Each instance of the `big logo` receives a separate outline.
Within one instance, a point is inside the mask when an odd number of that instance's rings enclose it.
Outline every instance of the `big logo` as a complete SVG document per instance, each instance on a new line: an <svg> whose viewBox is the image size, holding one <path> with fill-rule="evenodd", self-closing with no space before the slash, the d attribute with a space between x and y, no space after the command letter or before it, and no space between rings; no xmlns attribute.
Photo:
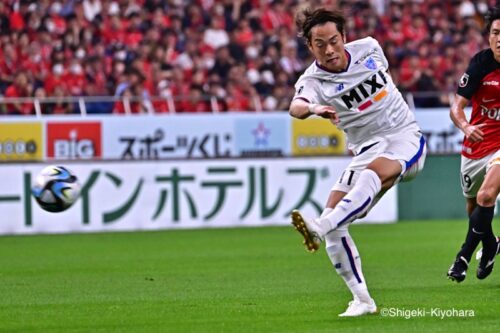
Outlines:
<svg viewBox="0 0 500 333"><path fill-rule="evenodd" d="M375 93L379 92L387 83L387 79L382 71L379 71L375 74L374 74L368 79L359 84L346 93L341 96L342 101L345 103L346 107L350 109L354 106L353 102L358 104L367 99L371 96L375 95L374 100L376 102L382 99L387 93L385 90L378 94ZM362 111L374 103L370 100L357 107Z"/></svg>
<svg viewBox="0 0 500 333"><path fill-rule="evenodd" d="M101 157L101 124L98 122L56 122L47 124L47 157L57 159L92 159L97 157Z"/></svg>

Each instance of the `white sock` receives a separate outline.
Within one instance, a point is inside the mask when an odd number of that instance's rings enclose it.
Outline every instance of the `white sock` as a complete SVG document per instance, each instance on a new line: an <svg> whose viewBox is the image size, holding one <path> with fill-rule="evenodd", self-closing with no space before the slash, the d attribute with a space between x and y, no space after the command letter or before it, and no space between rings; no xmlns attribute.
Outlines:
<svg viewBox="0 0 500 333"><path fill-rule="evenodd" d="M365 169L360 174L354 186L336 206L332 211L325 216L322 216L319 220L324 235L339 227L350 223L360 216L367 212L376 196L381 191L381 182L379 177L373 170Z"/></svg>
<svg viewBox="0 0 500 333"><path fill-rule="evenodd" d="M320 214L320 218L322 218L328 215L333 209L328 207L326 209L325 207L321 215Z"/></svg>
<svg viewBox="0 0 500 333"><path fill-rule="evenodd" d="M325 239L327 253L338 274L343 278L347 286L350 290L354 299L358 299L362 302L371 303L372 299L368 291L361 267L361 260L356 246L347 229L347 225L328 234Z"/></svg>

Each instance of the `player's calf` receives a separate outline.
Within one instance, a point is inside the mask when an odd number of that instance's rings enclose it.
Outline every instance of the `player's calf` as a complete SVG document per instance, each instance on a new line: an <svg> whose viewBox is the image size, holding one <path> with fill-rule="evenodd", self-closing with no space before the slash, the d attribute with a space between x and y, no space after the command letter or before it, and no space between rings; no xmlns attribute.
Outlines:
<svg viewBox="0 0 500 333"><path fill-rule="evenodd" d="M478 250L475 257L478 261L481 259L483 251L482 247L481 249ZM497 243L500 243L500 236L497 236L496 239L497 239ZM500 247L497 247L497 256L500 252Z"/></svg>

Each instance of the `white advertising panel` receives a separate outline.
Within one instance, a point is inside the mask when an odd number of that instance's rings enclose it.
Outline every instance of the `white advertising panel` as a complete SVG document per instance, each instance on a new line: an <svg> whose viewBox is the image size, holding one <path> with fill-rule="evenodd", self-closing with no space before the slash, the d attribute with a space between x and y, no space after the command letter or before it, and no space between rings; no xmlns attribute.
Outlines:
<svg viewBox="0 0 500 333"><path fill-rule="evenodd" d="M234 138L233 129L234 117L199 116L195 115L175 116L162 116L116 117L103 119L102 123L103 129L103 158L108 159L143 160L175 158L215 158L235 156L234 149Z"/></svg>
<svg viewBox="0 0 500 333"><path fill-rule="evenodd" d="M245 226L288 225L290 210L297 208L307 216L315 217L320 214L332 186L348 163L349 157L332 158L228 160L167 161L69 163L65 165L77 175L82 186L81 196L71 208L61 213L50 213L42 210L31 196L30 189L32 180L45 164L0 164L0 171L3 180L0 189L0 234L20 234L146 230L182 228L233 227ZM394 222L397 217L397 198L396 189L391 189L363 221L365 222Z"/></svg>
<svg viewBox="0 0 500 333"><path fill-rule="evenodd" d="M456 128L449 117L449 110L442 108L434 108L432 109L420 109L416 110L415 115L416 119L422 130L426 138L427 142L428 154L443 154L460 153L464 135L461 131Z"/></svg>

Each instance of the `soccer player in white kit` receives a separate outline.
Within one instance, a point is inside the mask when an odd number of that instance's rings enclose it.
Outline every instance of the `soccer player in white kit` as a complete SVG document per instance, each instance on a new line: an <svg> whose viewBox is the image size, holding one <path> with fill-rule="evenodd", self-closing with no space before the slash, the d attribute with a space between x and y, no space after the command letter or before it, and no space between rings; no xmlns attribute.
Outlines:
<svg viewBox="0 0 500 333"><path fill-rule="evenodd" d="M322 242L326 242L326 251L337 272L344 280L353 295L353 299L342 316L358 316L376 312L377 308L368 291L365 279L362 272L360 256L348 229L351 222L365 215L389 188L401 181L406 181L416 176L423 167L426 154L425 141L412 113L388 73L388 62L378 42L370 36L345 44L345 19L340 12L321 9L312 10L308 8L297 13L296 24L315 60L298 80L296 84L296 93L291 103L289 112L294 117L301 119L314 115L329 119L346 133L349 148L354 154L353 159L331 191L324 210L319 218L309 220L296 210L292 212L292 223L304 238L304 243L309 251L316 251Z"/></svg>

